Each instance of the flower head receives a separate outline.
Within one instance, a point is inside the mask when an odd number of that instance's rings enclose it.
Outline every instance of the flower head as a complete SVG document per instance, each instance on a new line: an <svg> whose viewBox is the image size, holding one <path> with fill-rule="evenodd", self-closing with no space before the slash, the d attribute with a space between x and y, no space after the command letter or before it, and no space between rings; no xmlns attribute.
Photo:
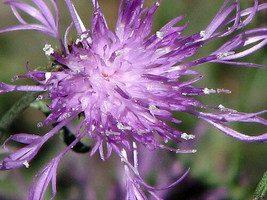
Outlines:
<svg viewBox="0 0 267 200"><path fill-rule="evenodd" d="M199 47L214 39L231 35L242 29L250 22L257 12L267 8L267 3L259 5L257 0L254 1L254 7L241 11L237 0L231 3L227 0L212 21L206 28L191 36L182 35L186 26L174 26L185 16L179 16L171 21L155 33L151 34L153 16L160 4L158 0L151 8L143 8L144 0L121 0L115 32L111 31L108 27L97 0L92 0L94 10L90 29L85 28L71 0L65 0L73 21L66 31L63 41L60 36L59 29L58 8L55 0L50 0L55 8L56 18L43 0L32 0L36 7L31 6L26 3L17 1L7 1L21 24L0 30L0 33L10 31L32 29L54 37L59 41L63 53L59 53L46 43L44 49L45 55L52 57L53 65L50 71L32 71L28 70L28 74L17 78L32 78L39 84L18 86L1 83L0 88L0 93L15 91L31 91L46 92L43 98L48 98L52 102L48 106L50 113L47 117L39 126L50 124L57 124L47 135L35 137L28 134L20 134L8 138L29 145L18 151L23 155L15 156L16 152L7 157L0 165L1 169L9 169L28 164L44 143L74 118L82 115L83 119L77 128L75 133L77 137L67 148L40 171L37 176L41 176L39 182L32 187L30 199L42 198L50 180L55 194L55 171L60 159L64 155L82 138L87 135L95 141L91 154L92 155L98 150L103 161L109 157L113 150L118 154L125 165L125 173L127 177L127 199L147 199L138 185L143 185L152 195L156 189L145 184L138 173L137 156L133 156L133 164L127 160L127 151L137 155L137 148L136 143L141 144L150 149L168 149L175 152L194 153L196 150L185 150L170 148L166 143L171 140L178 143L182 140L194 139L194 136L172 128L168 126L167 122L181 123L174 118L172 112L186 112L206 121L233 138L248 142L263 142L267 140L267 133L257 136L247 136L228 127L224 122L252 122L267 125L267 121L257 116L267 111L255 113L242 113L222 106L214 107L202 104L193 97L202 96L214 93L231 93L225 89L201 88L192 85L204 77L191 67L210 62L266 68L259 64L235 62L234 60L250 54L267 44L267 28L260 28L244 31L234 36L214 52L205 57L188 62L185 60L197 52ZM68 33L74 24L79 36L74 43L68 44ZM28 14L38 21L38 24L28 24L19 13L18 9ZM181 81L181 77L192 75L196 78L186 81ZM218 112L208 113L198 109L213 109Z"/></svg>

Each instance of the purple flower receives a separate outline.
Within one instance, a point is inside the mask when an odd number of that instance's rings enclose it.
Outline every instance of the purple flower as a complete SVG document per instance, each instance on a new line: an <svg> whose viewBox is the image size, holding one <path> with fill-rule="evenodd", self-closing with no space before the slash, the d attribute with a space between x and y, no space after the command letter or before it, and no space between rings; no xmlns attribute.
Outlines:
<svg viewBox="0 0 267 200"><path fill-rule="evenodd" d="M239 140L247 142L265 142L267 138L267 133L257 136L249 136L238 132L227 126L225 122L252 122L267 125L267 120L258 117L267 110L254 113L241 113L232 109L226 108L222 105L215 107L202 104L192 96L202 96L214 93L231 93L227 89L199 88L191 85L204 77L199 72L192 70L193 66L211 62L245 66L267 68L256 63L235 62L234 60L252 53L263 47L267 42L267 27L259 28L245 31L244 27L253 19L257 12L267 8L267 3L258 5L258 1L254 0L254 6L241 12L238 0L232 3L226 0L217 14L208 26L194 35L188 36L182 34L187 26L174 26L185 17L180 16L172 20L158 31L151 35L152 20L155 12L161 3L157 1L151 8L143 8L144 0L129 0L121 1L115 32L110 30L102 13L97 0L92 0L94 10L90 29L85 28L71 0L65 0L72 19L70 26L68 27L62 41L59 30L59 14L56 0L51 0L56 17L44 0L32 0L34 6L18 1L5 1L9 5L21 25L0 29L0 33L19 30L35 30L56 38L63 49L59 54L50 44L45 44L44 50L45 54L53 59L52 69L48 71L32 71L28 70L28 74L16 78L30 78L36 81L38 85L8 85L0 82L0 94L13 91L28 91L47 92L41 97L50 99L51 103L48 107L51 112L43 122L37 125L57 124L52 130L43 136L37 136L26 134L19 134L12 136L7 140L14 140L28 145L5 158L0 165L1 170L19 167L28 164L45 142L77 116L83 116L83 120L78 126L75 133L77 137L67 148L50 162L37 174L31 190L29 199L42 199L51 180L54 197L56 192L56 170L60 160L66 153L86 135L95 141L91 155L98 151L102 160L107 159L114 150L120 157L125 169L127 194L125 199L147 199L140 186L148 190L155 198L160 199L154 192L158 188L153 188L145 183L139 175L137 154L138 150L136 143L141 144L150 150L165 149L179 153L195 153L194 149L184 150L169 147L168 141L180 142L184 140L193 139L194 136L172 128L168 126L166 122L182 122L174 118L172 112L183 112L191 114L208 122L227 135ZM185 60L197 52L199 48L214 39L226 37L232 37L214 52L202 58L188 62ZM68 33L74 24L79 37L74 43L68 44ZM18 9L36 19L36 24L27 23L20 14ZM197 77L188 81L181 81L180 77L191 75ZM182 177L172 184L162 189L166 189L180 182L187 172ZM217 112L205 112L205 109L212 109ZM128 159L127 155L133 154L133 159ZM238 34L234 34L238 30L242 31Z"/></svg>

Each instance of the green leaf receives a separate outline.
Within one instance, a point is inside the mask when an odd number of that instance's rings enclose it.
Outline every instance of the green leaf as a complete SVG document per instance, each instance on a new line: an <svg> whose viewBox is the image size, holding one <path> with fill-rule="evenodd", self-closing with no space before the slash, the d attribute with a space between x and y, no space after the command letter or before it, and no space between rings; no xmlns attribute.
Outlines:
<svg viewBox="0 0 267 200"><path fill-rule="evenodd" d="M262 200L265 196L267 192L267 171L266 171L263 176L261 180L258 185L254 194L254 200Z"/></svg>

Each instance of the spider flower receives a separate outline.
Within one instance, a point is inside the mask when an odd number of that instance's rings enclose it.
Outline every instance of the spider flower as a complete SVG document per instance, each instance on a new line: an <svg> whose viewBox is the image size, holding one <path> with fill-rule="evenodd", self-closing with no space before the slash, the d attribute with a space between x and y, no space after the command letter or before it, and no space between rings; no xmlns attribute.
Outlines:
<svg viewBox="0 0 267 200"><path fill-rule="evenodd" d="M236 139L247 142L265 142L267 138L267 133L256 136L248 136L234 130L224 123L231 122L249 122L267 125L267 121L260 117L266 110L255 113L243 113L221 106L215 107L203 104L196 100L193 96L203 96L215 93L231 93L227 89L200 88L192 85L204 77L199 72L192 70L194 66L210 62L244 66L266 68L259 64L234 61L261 49L267 42L267 27L245 30L245 26L251 21L258 12L267 8L267 3L260 4L254 0L254 6L245 10L241 10L238 0L232 2L226 0L216 15L207 27L193 35L187 36L182 33L187 26L175 26L185 16L178 16L172 20L155 33L151 33L153 16L160 4L160 0L148 8L143 8L144 0L121 0L115 31L109 29L97 0L92 0L94 10L91 22L91 28L87 29L81 20L71 0L65 0L72 20L62 39L59 30L59 13L56 0L50 0L52 7L43 0L31 0L33 4L13 0L4 2L9 5L20 24L1 29L0 33L21 30L35 30L57 39L61 47L61 51L54 50L52 46L46 43L44 49L45 54L53 60L53 67L46 71L32 71L28 69L28 74L14 78L29 78L36 81L37 85L16 85L0 84L0 93L4 93L16 91L29 91L44 92L43 98L48 98L51 102L48 106L50 113L40 125L55 124L54 128L42 136L23 133L10 136L5 143L11 140L26 144L26 146L11 154L2 161L0 168L4 170L25 166L29 168L29 163L42 146L46 142L61 129L66 126L77 116L83 117L75 132L76 138L68 147L40 170L36 176L30 192L29 199L42 199L50 181L54 197L56 193L56 170L61 158L86 135L94 141L90 156L99 151L102 160L108 159L113 151L117 153L125 167L127 199L147 199L140 186L144 188L155 197L159 199L154 192L158 189L166 189L181 181L188 171L179 179L165 188L155 188L146 184L139 174L137 157L138 145L142 145L151 150L160 149L166 149L179 153L195 153L193 149L170 148L168 141L178 142L194 138L194 136L169 127L167 122L180 123L181 121L173 117L173 112L185 112L202 119L214 126L222 132ZM215 51L204 57L191 61L186 60L192 56L204 45L213 39L226 37L231 38ZM78 37L74 43L68 43L68 34L73 25L77 31ZM27 23L21 15L22 11L34 19L37 23ZM180 78L188 75L196 77L185 82ZM217 112L208 112L211 108Z"/></svg>

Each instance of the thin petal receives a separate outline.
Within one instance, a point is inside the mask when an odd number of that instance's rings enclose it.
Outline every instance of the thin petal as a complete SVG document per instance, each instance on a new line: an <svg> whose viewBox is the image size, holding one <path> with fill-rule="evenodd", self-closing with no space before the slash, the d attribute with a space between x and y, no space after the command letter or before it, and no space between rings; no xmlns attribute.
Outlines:
<svg viewBox="0 0 267 200"><path fill-rule="evenodd" d="M81 35L84 31L85 33L86 29L77 12L71 0L65 0L66 3L68 8L74 24L76 28L78 34Z"/></svg>

